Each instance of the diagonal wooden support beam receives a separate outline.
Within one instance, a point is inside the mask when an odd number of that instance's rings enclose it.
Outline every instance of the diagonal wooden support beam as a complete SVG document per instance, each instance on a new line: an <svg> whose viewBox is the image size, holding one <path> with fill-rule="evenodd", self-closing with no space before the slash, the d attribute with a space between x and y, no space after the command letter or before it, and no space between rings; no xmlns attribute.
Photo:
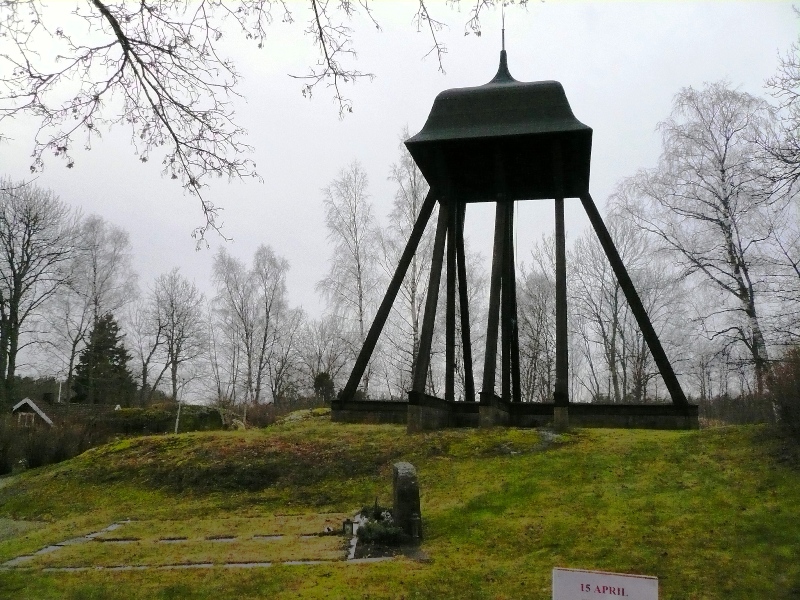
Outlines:
<svg viewBox="0 0 800 600"><path fill-rule="evenodd" d="M688 406L689 404L649 318L612 239L589 193L580 199L583 205L621 287L668 390L671 396L673 404L680 406Z"/></svg>
<svg viewBox="0 0 800 600"><path fill-rule="evenodd" d="M440 203L432 260L425 310L417 358L413 374L412 391L425 394L426 381L428 373L439 291L448 219L448 205Z"/></svg>
<svg viewBox="0 0 800 600"><path fill-rule="evenodd" d="M353 398L385 324L409 266L417 249L434 208L437 200L433 190L430 190L423 203L413 229L383 300L378 310L358 356L346 385L340 394L340 399L349 400Z"/></svg>

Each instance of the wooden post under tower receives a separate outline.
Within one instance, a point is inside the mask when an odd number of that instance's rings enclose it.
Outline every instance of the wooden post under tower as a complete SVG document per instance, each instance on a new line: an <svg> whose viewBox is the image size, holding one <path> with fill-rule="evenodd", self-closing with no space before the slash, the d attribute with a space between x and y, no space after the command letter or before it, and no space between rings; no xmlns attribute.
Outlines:
<svg viewBox="0 0 800 600"><path fill-rule="evenodd" d="M431 187L398 266L347 383L334 406L334 413L353 398L436 202L439 207L431 271L418 353L409 394L407 421L409 430L476 424L538 425L549 420L564 426L569 415L571 421L591 425L691 428L697 426L697 407L689 404L589 191L592 129L575 119L561 84L555 81L519 82L508 73L506 50L502 50L497 75L484 86L446 90L437 96L423 129L404 143ZM568 385L567 301L564 212L564 198L579 198L606 254L670 394L673 405L591 405L570 403ZM556 247L556 378L552 404L521 403L516 287L513 241L514 201L554 199L555 203ZM484 368L478 406L473 377L463 231L467 203L496 202L496 210ZM425 394L442 267L446 265L445 368L445 396L442 400ZM455 402L456 330L456 298L459 299L466 402ZM500 350L499 395L497 370L498 346Z"/></svg>

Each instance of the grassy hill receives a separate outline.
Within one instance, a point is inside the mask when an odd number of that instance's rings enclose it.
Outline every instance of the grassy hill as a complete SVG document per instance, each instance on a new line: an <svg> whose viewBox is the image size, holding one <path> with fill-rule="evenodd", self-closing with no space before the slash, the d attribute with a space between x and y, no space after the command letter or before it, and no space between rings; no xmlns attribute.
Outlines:
<svg viewBox="0 0 800 600"><path fill-rule="evenodd" d="M319 417L256 431L202 433L134 438L100 447L59 465L0 480L0 563L130 519L120 530L97 534L119 544L84 543L0 572L0 598L215 598L550 598L550 579L553 566L658 575L662 599L741 598L765 599L800 598L800 472L775 460L775 450L759 428L735 427L688 432L625 430L579 430L557 437L530 430L459 430L407 435L403 427L335 424ZM375 501L391 504L391 463L401 459L414 463L420 476L427 562L403 557L375 564L326 563L314 565L276 564L285 560L341 555L341 538L308 538L300 535ZM277 527L288 533L262 556L277 563L269 568L233 569L220 566L203 569L46 571L47 566L163 565L184 562L224 563L258 559L262 550L251 540L235 547L216 543L218 537L271 531ZM157 536L186 538L184 547L156 543ZM109 537L135 531L136 543Z"/></svg>

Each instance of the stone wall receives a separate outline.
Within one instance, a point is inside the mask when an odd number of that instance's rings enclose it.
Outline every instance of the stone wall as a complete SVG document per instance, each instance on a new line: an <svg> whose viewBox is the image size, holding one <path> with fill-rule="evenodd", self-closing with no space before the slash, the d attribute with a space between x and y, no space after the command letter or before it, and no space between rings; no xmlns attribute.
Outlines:
<svg viewBox="0 0 800 600"><path fill-rule="evenodd" d="M454 427L476 427L479 423L479 404L472 402L452 402L432 396L411 391L409 394L407 427L409 432L440 429Z"/></svg>
<svg viewBox="0 0 800 600"><path fill-rule="evenodd" d="M385 423L406 424L409 432L458 427L475 427L508 426L529 428L553 425L554 404L545 403L507 403L494 394L481 394L481 402L451 402L432 396L409 391L409 402L370 401L334 401L332 405L332 420L337 422L360 423ZM669 404L635 405L573 403L567 407L569 426L589 427L663 429L699 429L698 406L679 407Z"/></svg>
<svg viewBox="0 0 800 600"><path fill-rule="evenodd" d="M67 403L59 403L51 404L39 403L40 408L57 423L70 420L75 421L85 421L92 418L113 414L115 409L115 405L101 404Z"/></svg>
<svg viewBox="0 0 800 600"><path fill-rule="evenodd" d="M682 430L687 429L699 429L698 406L693 404L686 407L680 407L669 404L635 405L595 404L570 404L568 410L570 426L587 427L662 429Z"/></svg>
<svg viewBox="0 0 800 600"><path fill-rule="evenodd" d="M357 400L333 400L332 405L331 417L333 422L356 423L393 424L407 424L408 403L401 401Z"/></svg>

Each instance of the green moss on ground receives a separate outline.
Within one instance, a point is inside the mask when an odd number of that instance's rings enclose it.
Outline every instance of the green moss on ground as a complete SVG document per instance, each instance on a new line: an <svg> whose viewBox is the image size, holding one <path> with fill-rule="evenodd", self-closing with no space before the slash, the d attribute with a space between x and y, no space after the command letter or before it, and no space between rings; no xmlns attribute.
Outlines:
<svg viewBox="0 0 800 600"><path fill-rule="evenodd" d="M267 518L275 514L311 514L352 511L379 498L385 505L391 498L391 463L406 459L416 465L420 477L427 563L401 558L390 562L360 565L276 566L267 569L239 570L50 573L31 568L0 572L0 597L27 598L534 598L549 599L551 570L556 566L658 575L662 600L728 598L800 598L800 472L774 459L774 450L758 428L734 427L685 432L626 430L579 430L548 443L536 431L507 429L463 430L407 435L403 427L333 424L325 418L309 418L256 431L198 433L125 440L96 449L66 463L24 473L0 486L0 518L45 523L41 528L15 532L0 541L0 561L130 518L148 522L232 518Z"/></svg>

